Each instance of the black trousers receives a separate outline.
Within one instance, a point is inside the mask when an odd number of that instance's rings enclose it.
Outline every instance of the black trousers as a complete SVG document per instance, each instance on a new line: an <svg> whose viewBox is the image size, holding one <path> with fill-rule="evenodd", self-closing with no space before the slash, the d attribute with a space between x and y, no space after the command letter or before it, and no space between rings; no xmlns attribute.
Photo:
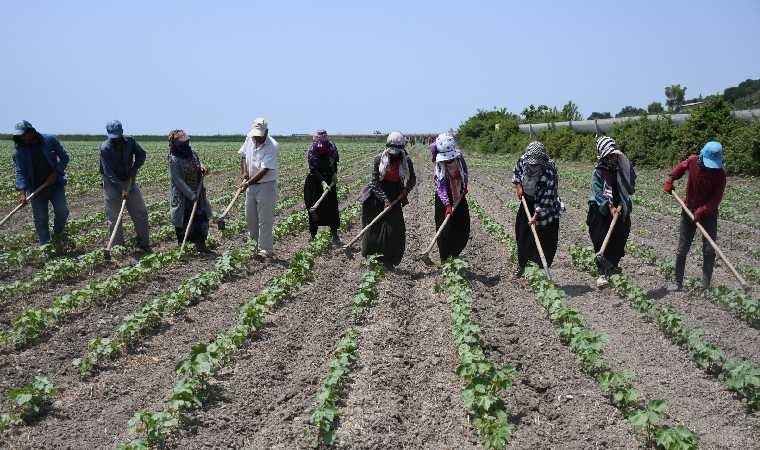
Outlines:
<svg viewBox="0 0 760 450"><path fill-rule="evenodd" d="M620 216L611 235L610 240L604 254L605 259L611 263L612 267L608 268L597 260L597 267L600 275L607 275L615 270L618 266L620 261L625 254L625 247L630 234L631 224L630 215ZM612 219L612 214L604 215L600 213L597 203L589 204L589 209L586 222L588 226L589 235L593 245L594 251L598 252L602 245L610 226Z"/></svg>
<svg viewBox="0 0 760 450"><path fill-rule="evenodd" d="M337 233L340 223L339 204L337 194L337 186L334 186L328 193L325 198L316 210L316 218L309 213L309 231L312 236L316 235L319 226L329 226L332 233ZM310 173L306 178L304 184L304 203L307 210L317 201L324 191L321 182L324 179L328 184L332 182L332 176L328 176L322 175L321 178Z"/></svg>
<svg viewBox="0 0 760 450"><path fill-rule="evenodd" d="M517 243L518 263L519 267L524 268L530 262L534 262L541 268L542 263L539 255L528 219L523 207L519 207L515 225L515 234ZM545 226L537 225L537 233L549 267L552 265L558 246L559 224L559 219L556 219ZM526 197L526 202L532 216L534 212L534 202Z"/></svg>
<svg viewBox="0 0 760 450"><path fill-rule="evenodd" d="M457 207L447 225L437 240L437 244L441 261L445 261L448 257L458 257L466 246L470 235L470 216L468 204L466 198L463 198ZM439 228L445 219L445 209L438 195L434 195L435 199L435 219L436 229Z"/></svg>
<svg viewBox="0 0 760 450"><path fill-rule="evenodd" d="M675 282L682 286L684 276L686 259L696 232L696 225L686 213L682 210L681 215L679 239L675 265ZM703 236L703 243L702 247L703 257L702 281L709 285L712 277L716 253L708 241ZM702 218L701 224L713 240L717 242L717 232L718 214Z"/></svg>

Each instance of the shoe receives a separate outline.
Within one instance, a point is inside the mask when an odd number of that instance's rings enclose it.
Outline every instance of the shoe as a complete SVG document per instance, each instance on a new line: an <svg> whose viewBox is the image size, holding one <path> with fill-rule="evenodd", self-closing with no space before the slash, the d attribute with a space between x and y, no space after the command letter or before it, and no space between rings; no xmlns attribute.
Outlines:
<svg viewBox="0 0 760 450"><path fill-rule="evenodd" d="M339 246L341 245L341 241L339 236L337 232L336 233L332 233L332 244L335 246Z"/></svg>
<svg viewBox="0 0 760 450"><path fill-rule="evenodd" d="M513 278L518 279L522 277L524 273L524 267L517 267L512 274Z"/></svg>
<svg viewBox="0 0 760 450"><path fill-rule="evenodd" d="M153 252L153 250L151 246L149 245L139 245L138 248L142 251L147 254L152 254Z"/></svg>
<svg viewBox="0 0 760 450"><path fill-rule="evenodd" d="M258 256L262 257L263 258L269 259L273 258L274 255L272 251L264 250L263 249L258 252Z"/></svg>
<svg viewBox="0 0 760 450"><path fill-rule="evenodd" d="M672 283L667 287L667 291L672 293L676 292L680 292L684 289L683 288L682 284L676 283Z"/></svg>
<svg viewBox="0 0 760 450"><path fill-rule="evenodd" d="M596 283L596 288L601 289L608 286L609 283L607 277L604 275L602 275L597 278Z"/></svg>

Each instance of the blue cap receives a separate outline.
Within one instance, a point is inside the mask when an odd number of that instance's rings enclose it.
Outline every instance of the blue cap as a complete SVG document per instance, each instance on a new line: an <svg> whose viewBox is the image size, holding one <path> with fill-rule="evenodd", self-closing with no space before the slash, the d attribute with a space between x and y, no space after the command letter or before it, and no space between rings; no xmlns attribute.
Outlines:
<svg viewBox="0 0 760 450"><path fill-rule="evenodd" d="M17 123L15 126L13 133L14 136L20 136L24 134L28 131L30 130L34 130L34 128L31 124L31 123L25 120L21 120L23 121Z"/></svg>
<svg viewBox="0 0 760 450"><path fill-rule="evenodd" d="M711 141L706 143L700 152L700 157L704 166L713 169L723 168L724 162L722 145L716 141Z"/></svg>
<svg viewBox="0 0 760 450"><path fill-rule="evenodd" d="M113 120L106 125L106 129L108 138L119 138L123 136L123 128L121 122L117 120Z"/></svg>

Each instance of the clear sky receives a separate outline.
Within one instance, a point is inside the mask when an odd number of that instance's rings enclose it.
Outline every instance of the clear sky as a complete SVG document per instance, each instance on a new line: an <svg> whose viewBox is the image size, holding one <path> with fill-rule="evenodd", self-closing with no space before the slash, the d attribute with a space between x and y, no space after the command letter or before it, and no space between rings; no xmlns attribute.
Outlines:
<svg viewBox="0 0 760 450"><path fill-rule="evenodd" d="M244 133L256 116L266 116L274 133L309 132L322 127L331 132L441 131L456 127L479 108L505 107L517 113L529 104L561 105L572 98L585 117L593 111L619 111L623 105L644 106L655 99L664 102L663 87L674 82L688 86L687 97L718 92L747 78L760 78L760 0L490 1L203 1L29 1L4 2L0 32L0 131L8 132L19 119L29 119L40 131L56 133L103 133L107 120L120 118L129 134L163 133L180 126L193 134Z"/></svg>

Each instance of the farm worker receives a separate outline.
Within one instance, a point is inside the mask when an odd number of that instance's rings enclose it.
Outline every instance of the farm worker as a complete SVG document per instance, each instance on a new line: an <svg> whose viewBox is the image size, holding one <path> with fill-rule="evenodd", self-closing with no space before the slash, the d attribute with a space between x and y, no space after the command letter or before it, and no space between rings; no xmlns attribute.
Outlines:
<svg viewBox="0 0 760 450"><path fill-rule="evenodd" d="M726 183L726 176L724 168L723 147L719 142L711 141L705 144L698 155L691 155L672 170L665 181L663 188L666 193L672 193L674 181L680 179L687 170L689 174L687 182L684 202L696 218L692 221L685 211L681 212L679 240L675 264L674 283L670 288L671 291L682 291L686 259L689 250L696 230L695 222L699 222L713 240L717 240L718 207L722 199ZM710 287L715 258L715 251L707 240L703 238L703 250L702 285L705 289Z"/></svg>
<svg viewBox="0 0 760 450"><path fill-rule="evenodd" d="M450 257L458 257L467 244L470 233L470 217L468 204L466 198L468 183L468 169L463 155L456 145L454 137L449 134L440 134L433 145L436 149L434 168L434 179L436 191L434 201L435 205L434 210L436 229L440 227L447 216L451 216L447 225L440 235L437 242L441 262ZM455 211L453 205L457 205Z"/></svg>
<svg viewBox="0 0 760 450"><path fill-rule="evenodd" d="M206 166L201 163L197 154L191 148L189 135L183 130L176 129L171 131L168 138L169 142L169 153L168 158L170 174L170 203L171 221L174 226L179 245L183 242L186 230L190 226L188 241L194 243L200 253L210 253L206 245L209 229L209 221L212 216L212 210L205 187L202 183L203 178L208 172ZM189 224L193 206L197 202L193 223Z"/></svg>
<svg viewBox="0 0 760 450"><path fill-rule="evenodd" d="M363 237L362 246L362 256L382 254L384 265L390 269L399 264L405 252L405 224L402 206L408 205L407 195L417 183L413 165L405 149L406 139L400 132L394 131L388 135L385 149L374 158L370 183L360 194L359 199L362 203L362 226L367 225L386 208L390 207L393 201L400 199Z"/></svg>
<svg viewBox="0 0 760 450"><path fill-rule="evenodd" d="M629 160L617 146L616 142L611 137L601 136L596 141L597 164L592 175L591 195L588 201L589 208L586 221L590 238L596 253L600 250L610 226L613 217L617 214L618 218L607 246L601 260L597 259L598 274L597 287L602 288L608 284L608 276L620 270L618 266L620 260L625 254L625 246L630 233L632 204L631 196L635 190L636 173Z"/></svg>
<svg viewBox="0 0 760 450"><path fill-rule="evenodd" d="M16 188L18 192L20 203L27 203L27 195L42 187L31 201L34 223L40 244L44 245L50 242L48 203L52 204L54 214L53 227L53 238L57 240L62 237L69 211L65 194L65 186L67 181L65 170L69 162L69 157L65 149L54 135L40 134L27 120L16 123L13 135L15 146L14 158L16 177Z"/></svg>
<svg viewBox="0 0 760 450"><path fill-rule="evenodd" d="M247 227L251 238L257 241L260 256L267 258L273 257L273 226L275 206L277 199L277 185L279 145L269 134L267 121L263 118L256 118L238 153L241 157L241 187L247 189L245 206Z"/></svg>
<svg viewBox="0 0 760 450"><path fill-rule="evenodd" d="M103 182L105 210L109 228L109 234L113 232L121 207L122 201L126 199L126 208L134 224L138 248L147 253L152 252L149 239L149 223L147 209L140 189L136 181L137 172L143 165L146 159L146 153L143 149L132 137L124 135L123 126L117 119L106 124L107 138L100 146L100 170ZM115 245L124 245L123 228L120 223L114 241Z"/></svg>
<svg viewBox="0 0 760 450"><path fill-rule="evenodd" d="M329 140L327 133L324 129L318 129L315 134L307 153L307 162L309 170L304 185L304 202L307 210L313 206L323 194L325 189L337 178L339 155L336 145ZM338 231L340 224L340 217L338 208L337 183L329 191L314 213L309 215L309 229L312 239L316 236L319 226L329 226L334 244L339 246L340 242Z"/></svg>
<svg viewBox="0 0 760 450"><path fill-rule="evenodd" d="M532 141L528 145L524 154L519 158L513 171L512 181L518 203L524 197L528 206L531 216L527 216L524 207L519 204L515 227L515 235L517 243L518 265L513 275L517 278L521 277L528 262L532 261L540 266L541 262L531 229L532 224L536 225L536 230L549 267L552 263L558 246L559 222L560 216L564 209L558 193L558 177L554 161L550 159L543 144L537 141Z"/></svg>

